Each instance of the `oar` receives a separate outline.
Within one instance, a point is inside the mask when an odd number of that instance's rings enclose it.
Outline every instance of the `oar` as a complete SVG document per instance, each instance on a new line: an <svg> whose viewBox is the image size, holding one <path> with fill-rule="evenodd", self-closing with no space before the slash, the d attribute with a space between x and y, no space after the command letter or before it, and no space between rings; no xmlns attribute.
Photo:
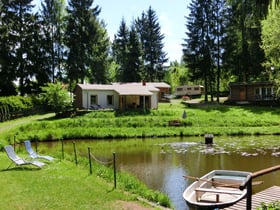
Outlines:
<svg viewBox="0 0 280 210"><path fill-rule="evenodd" d="M253 173L252 176L252 178L257 178L255 177L261 176L268 173L278 170L280 170L280 164L275 166L274 166L264 169L258 171Z"/></svg>

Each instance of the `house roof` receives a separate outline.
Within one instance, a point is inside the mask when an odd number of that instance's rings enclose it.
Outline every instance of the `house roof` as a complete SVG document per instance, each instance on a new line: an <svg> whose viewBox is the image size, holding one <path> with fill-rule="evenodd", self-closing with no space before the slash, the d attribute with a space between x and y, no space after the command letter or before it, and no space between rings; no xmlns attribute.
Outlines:
<svg viewBox="0 0 280 210"><path fill-rule="evenodd" d="M276 84L272 81L258 81L256 82L234 82L229 84L229 86L253 86L268 85L272 85Z"/></svg>
<svg viewBox="0 0 280 210"><path fill-rule="evenodd" d="M81 87L81 89L86 90L114 90L113 86L111 85L95 84L78 84L76 85Z"/></svg>
<svg viewBox="0 0 280 210"><path fill-rule="evenodd" d="M150 85L155 87L158 88L170 88L170 85L164 82L147 82L146 85Z"/></svg>
<svg viewBox="0 0 280 210"><path fill-rule="evenodd" d="M112 83L112 84L127 85L133 85L148 86L152 86L156 88L170 88L170 85L164 82L133 82L131 83ZM145 83L145 85L142 84Z"/></svg>
<svg viewBox="0 0 280 210"><path fill-rule="evenodd" d="M124 84L119 83L115 83L110 85L94 84L77 84L84 90L110 90L115 91L120 95L131 95L144 96L148 96L153 95L153 92L157 92L160 90L153 86L147 85L142 85L142 83L122 83Z"/></svg>
<svg viewBox="0 0 280 210"><path fill-rule="evenodd" d="M146 86L135 85L131 85L125 84L127 85L114 85L115 89L116 92L120 95L137 95L146 96L153 95L152 90L150 89Z"/></svg>

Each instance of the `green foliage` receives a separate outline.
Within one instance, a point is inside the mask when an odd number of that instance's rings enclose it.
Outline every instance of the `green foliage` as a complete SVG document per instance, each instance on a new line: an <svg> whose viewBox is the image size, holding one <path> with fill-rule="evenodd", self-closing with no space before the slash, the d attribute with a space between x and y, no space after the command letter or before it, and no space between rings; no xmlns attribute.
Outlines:
<svg viewBox="0 0 280 210"><path fill-rule="evenodd" d="M42 103L46 104L56 113L62 112L65 111L71 107L71 102L70 97L67 91L64 86L60 83L55 83L57 84L52 83L48 83L47 86L45 86L41 88L43 92L40 96Z"/></svg>
<svg viewBox="0 0 280 210"><path fill-rule="evenodd" d="M176 61L170 63L170 66L166 75L165 76L165 80L171 85L173 92L177 86L183 85L190 84L188 76L188 69L186 68L184 63L178 63L178 61Z"/></svg>
<svg viewBox="0 0 280 210"><path fill-rule="evenodd" d="M280 210L280 201L277 201L267 204L264 202L262 202L260 207L257 208L257 210Z"/></svg>
<svg viewBox="0 0 280 210"><path fill-rule="evenodd" d="M16 114L23 113L32 109L33 107L32 97L12 96L8 96L6 97L0 97L0 121L5 121L10 119L11 118L15 117Z"/></svg>
<svg viewBox="0 0 280 210"><path fill-rule="evenodd" d="M108 53L109 41L104 24L97 18L102 9L98 6L93 6L93 0L69 0L67 8L67 16L66 21L67 25L65 33L65 43L68 49L67 56L67 75L70 80L70 82L83 83L87 77L91 82L104 83L106 74L105 74L107 67L106 61Z"/></svg>
<svg viewBox="0 0 280 210"><path fill-rule="evenodd" d="M65 20L65 0L44 0L41 4L42 8L41 15L41 20L43 35L41 40L43 45L42 49L44 53L43 57L44 57L43 61L42 68L51 80L51 81L55 81L55 79L62 79L62 71L61 66L62 68L64 62L63 55L64 48L63 43L63 32L65 29L64 18ZM41 79L41 80L44 78L39 77Z"/></svg>
<svg viewBox="0 0 280 210"><path fill-rule="evenodd" d="M164 63L168 61L167 57L167 53L162 50L164 46L163 41L165 37L161 32L161 28L155 11L150 6L148 10L142 13L141 17L135 20L135 25L136 29L139 34L143 52L143 59L145 66L145 77L147 81L161 81L164 77L164 72L162 67Z"/></svg>
<svg viewBox="0 0 280 210"><path fill-rule="evenodd" d="M8 27L3 31L7 32L1 41L3 45L3 50L1 54L1 58L3 58L3 69L6 69L3 76L1 70L1 78L5 78L5 85L11 88L13 87L11 82L17 78L19 82L19 89L21 96L28 94L33 92L34 84L31 79L36 73L35 69L37 69L38 59L40 54L37 50L38 44L38 18L37 14L32 14L32 0L20 1L7 1L5 0L2 8L1 9L1 18L3 18L0 24ZM14 90L9 92L11 94Z"/></svg>
<svg viewBox="0 0 280 210"><path fill-rule="evenodd" d="M279 41L280 33L278 29L280 28L280 8L278 7L272 7L269 11L268 15L266 19L262 21L262 47L265 53L266 58L267 62L265 64L267 70L269 74L273 77L277 76L279 77L280 76L275 73L280 70L280 45Z"/></svg>

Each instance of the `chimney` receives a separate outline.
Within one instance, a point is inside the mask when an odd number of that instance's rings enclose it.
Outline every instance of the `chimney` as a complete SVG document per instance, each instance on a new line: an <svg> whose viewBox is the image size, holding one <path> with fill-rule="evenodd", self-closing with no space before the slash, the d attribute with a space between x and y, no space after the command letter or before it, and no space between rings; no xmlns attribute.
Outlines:
<svg viewBox="0 0 280 210"><path fill-rule="evenodd" d="M146 81L144 80L142 80L142 85L145 86L146 86Z"/></svg>

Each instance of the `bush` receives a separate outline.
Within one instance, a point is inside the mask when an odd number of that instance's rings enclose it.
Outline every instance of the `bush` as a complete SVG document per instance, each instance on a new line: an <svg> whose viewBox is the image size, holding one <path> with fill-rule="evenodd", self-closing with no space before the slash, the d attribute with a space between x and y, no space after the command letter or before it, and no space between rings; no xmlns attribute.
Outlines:
<svg viewBox="0 0 280 210"><path fill-rule="evenodd" d="M28 111L32 110L34 106L33 105L32 99L31 97L15 96L10 96L8 97L1 97L0 100L0 114L1 116L0 121L4 121L21 116L27 115L28 113Z"/></svg>
<svg viewBox="0 0 280 210"><path fill-rule="evenodd" d="M261 207L257 208L259 210L280 210L280 201L277 201L267 204L263 202L261 203Z"/></svg>

